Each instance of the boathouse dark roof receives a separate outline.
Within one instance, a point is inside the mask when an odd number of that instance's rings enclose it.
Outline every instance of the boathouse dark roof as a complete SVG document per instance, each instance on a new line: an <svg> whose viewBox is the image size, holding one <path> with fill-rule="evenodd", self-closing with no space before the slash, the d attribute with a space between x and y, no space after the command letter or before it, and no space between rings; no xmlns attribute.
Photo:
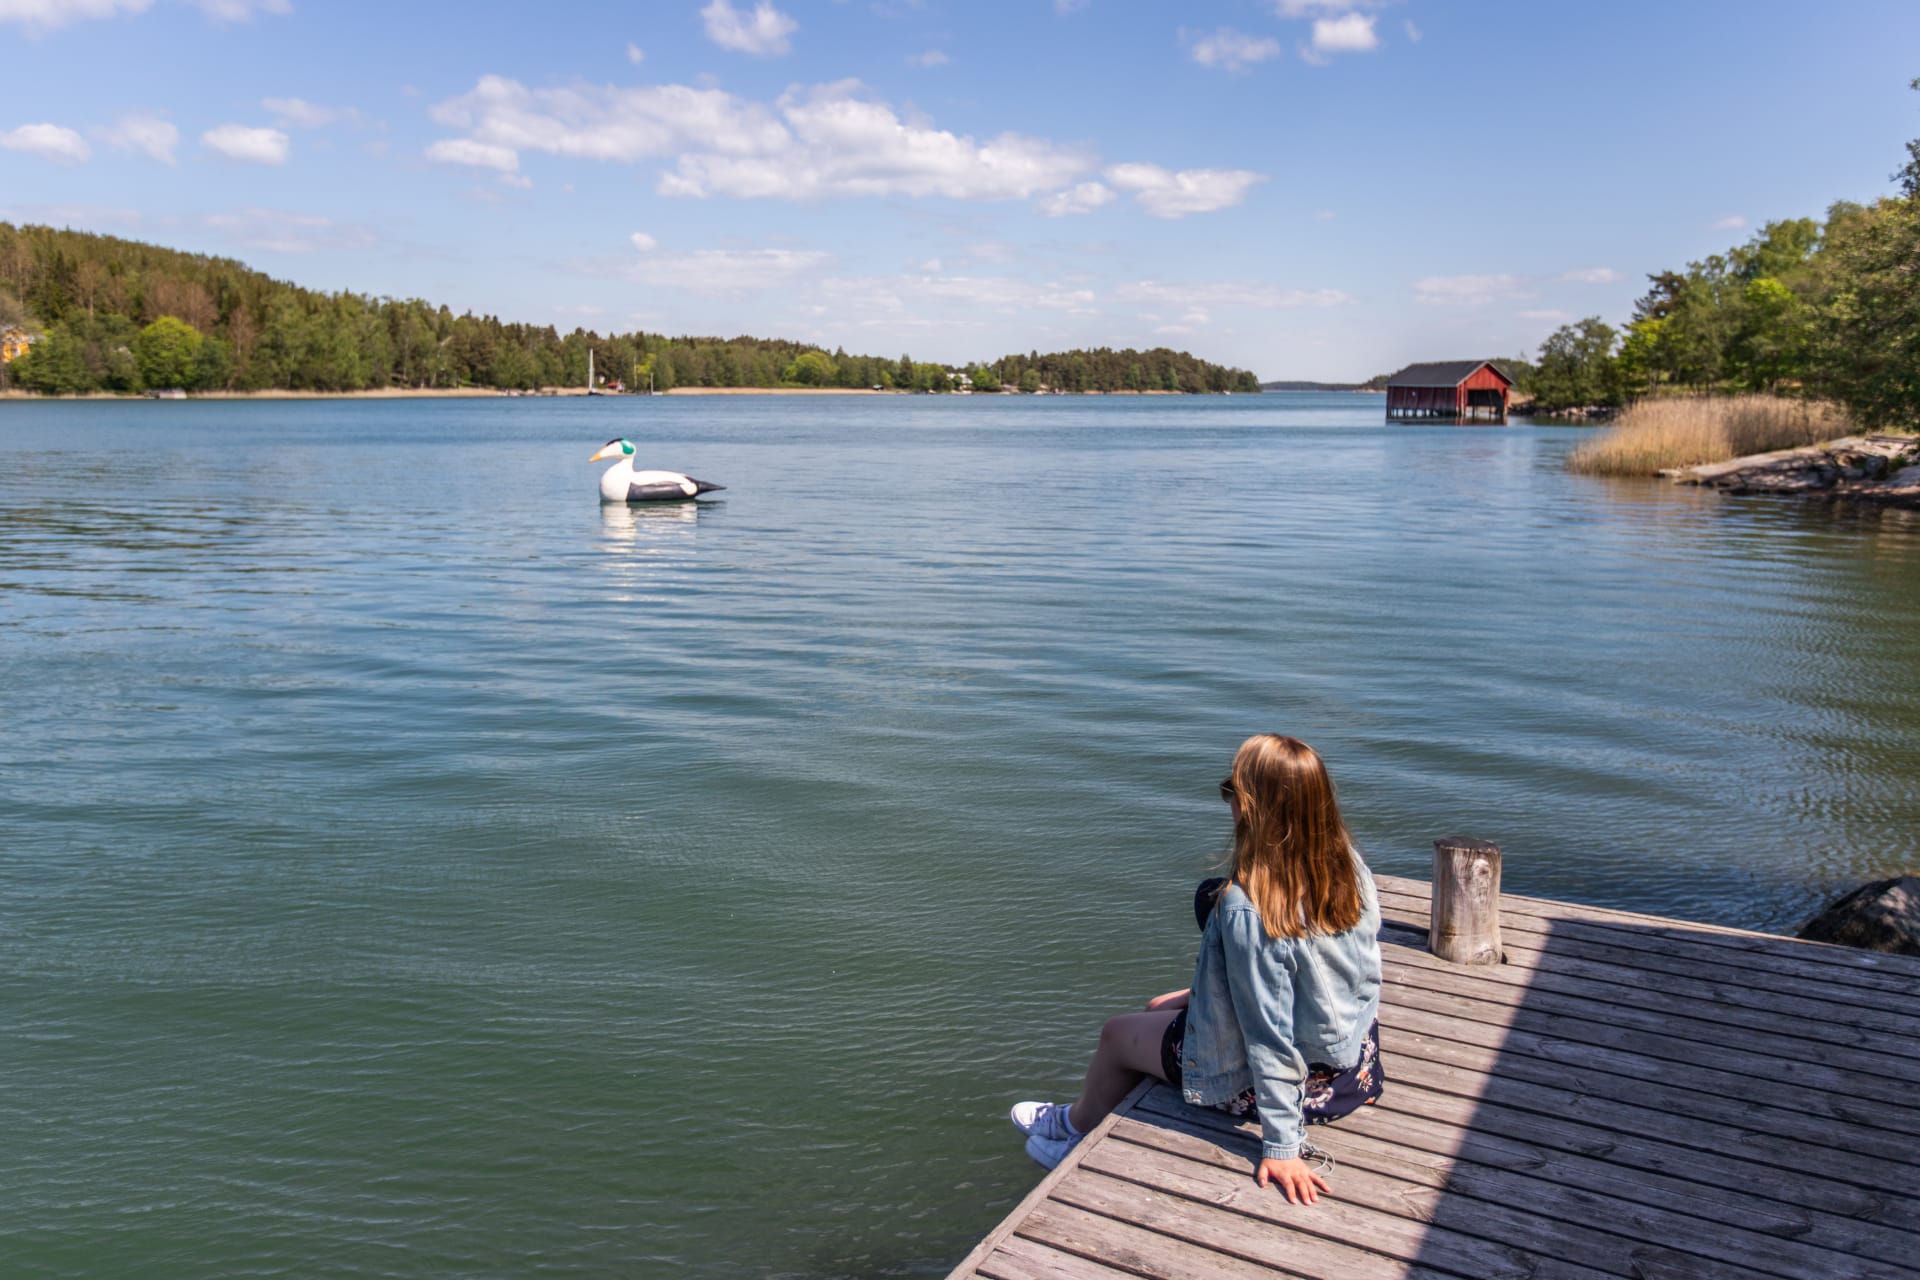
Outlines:
<svg viewBox="0 0 1920 1280"><path fill-rule="evenodd" d="M1490 368L1510 386L1513 378L1492 361L1480 360L1434 362L1409 365L1392 376L1386 384L1389 388L1408 387L1454 388L1483 366Z"/></svg>

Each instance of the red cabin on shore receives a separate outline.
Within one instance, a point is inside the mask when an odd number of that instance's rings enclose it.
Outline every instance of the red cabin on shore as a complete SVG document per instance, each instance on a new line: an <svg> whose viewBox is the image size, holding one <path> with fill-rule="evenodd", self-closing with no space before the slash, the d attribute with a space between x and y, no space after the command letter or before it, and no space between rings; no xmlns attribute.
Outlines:
<svg viewBox="0 0 1920 1280"><path fill-rule="evenodd" d="M1507 420L1509 395L1514 380L1489 361L1452 361L1409 365L1387 381L1387 420L1440 419L1455 421L1482 420L1503 423Z"/></svg>

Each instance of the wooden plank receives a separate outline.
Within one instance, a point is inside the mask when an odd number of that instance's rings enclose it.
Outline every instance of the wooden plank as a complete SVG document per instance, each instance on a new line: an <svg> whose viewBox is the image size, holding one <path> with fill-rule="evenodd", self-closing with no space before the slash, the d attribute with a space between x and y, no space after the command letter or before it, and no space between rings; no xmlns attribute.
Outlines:
<svg viewBox="0 0 1920 1280"><path fill-rule="evenodd" d="M974 1275L980 1262L990 1255L1002 1240L1011 1235L1031 1212L1045 1202L1055 1185L1070 1175L1084 1157L1111 1128L1146 1095L1157 1082L1144 1078L1102 1122L1029 1192L1027 1196L949 1273L949 1280L963 1280Z"/></svg>
<svg viewBox="0 0 1920 1280"><path fill-rule="evenodd" d="M1855 985L1898 994L1908 993L1920 975L1920 957L1895 955L1667 918L1503 893L1501 903L1501 929L1518 928L1537 932L1598 929L1630 934L1643 945L1664 944L1695 953L1715 954L1728 964L1763 971L1797 973L1810 967L1818 969L1822 978L1837 985ZM1429 885L1397 877L1376 877L1383 911L1393 907L1426 910L1431 898Z"/></svg>
<svg viewBox="0 0 1920 1280"><path fill-rule="evenodd" d="M1121 1125L1084 1168L1189 1201L1184 1217L1224 1219L1201 1230L1226 1237L1241 1229L1235 1215L1289 1229L1299 1240L1287 1246L1286 1265L1338 1276L1376 1266L1355 1253L1388 1256L1406 1267L1496 1278L1538 1275L1539 1258L1518 1256L1512 1249L1445 1230L1408 1215L1395 1197L1324 1196L1314 1205L1291 1205L1277 1191L1254 1182L1257 1146L1242 1145L1244 1156L1222 1150L1217 1133L1197 1132L1177 1119L1154 1118L1154 1122ZM1180 1226L1179 1234L1200 1241L1189 1226ZM1077 1181L1063 1195L1080 1194Z"/></svg>
<svg viewBox="0 0 1920 1280"><path fill-rule="evenodd" d="M991 1255L983 1261L977 1273L984 1280L1135 1280L1135 1273L1120 1270L1095 1261L1064 1252L1037 1241L1011 1236L999 1243Z"/></svg>
<svg viewBox="0 0 1920 1280"><path fill-rule="evenodd" d="M1880 1280L1910 1280L1919 1275L1912 1236L1882 1231L1891 1258L1858 1249L1858 1223L1820 1215L1830 1225L1816 1238L1811 1214L1795 1206L1731 1197L1723 1190L1668 1178L1650 1194L1645 1171L1484 1137L1381 1107L1367 1108L1332 1127L1316 1128L1309 1137L1337 1156L1336 1193L1348 1193L1348 1172L1359 1168L1425 1185L1445 1195L1430 1222L1450 1227L1481 1212L1460 1200L1485 1199L1547 1218L1629 1236L1634 1240L1684 1253L1695 1252L1763 1274L1787 1277L1848 1274ZM1156 1090L1134 1112L1140 1122L1116 1128L1111 1145L1157 1141L1142 1134L1147 1119L1158 1117L1170 1130L1199 1133L1218 1142L1242 1178L1258 1154L1258 1138L1220 1113L1183 1105L1167 1090Z"/></svg>
<svg viewBox="0 0 1920 1280"><path fill-rule="evenodd" d="M1505 1028L1473 1020L1461 1014L1465 1001L1399 986L1381 1009L1381 1025L1497 1051L1499 1074L1510 1077L1534 1059L1582 1072L1603 1096L1640 1100L1644 1111L1711 1115L1714 1104L1725 1100L1812 1122L1791 1127L1797 1132L1818 1133L1812 1140L1920 1165L1920 1147L1911 1133L1920 1117L1908 1110L1856 1100L1843 1093L1801 1089L1791 1080L1768 1079L1560 1038L1560 1026L1541 1032L1532 1028L1547 1020L1520 1014Z"/></svg>
<svg viewBox="0 0 1920 1280"><path fill-rule="evenodd" d="M1544 1083L1501 1080L1495 1083L1479 1071L1409 1053L1394 1053L1388 1072L1389 1087L1403 1084L1450 1096L1473 1111L1476 1123L1496 1124L1505 1114L1531 1116L1590 1153L1605 1154L1633 1138L1653 1132L1665 1144L1697 1159L1715 1156L1772 1169L1774 1178L1761 1187L1765 1194L1801 1175L1824 1183L1820 1198L1835 1203L1835 1213L1885 1219L1891 1203L1885 1197L1886 1178L1905 1174L1876 1161L1864 1161L1843 1150L1810 1146L1719 1121L1651 1114L1640 1108ZM1596 1130L1606 1137L1580 1137Z"/></svg>
<svg viewBox="0 0 1920 1280"><path fill-rule="evenodd" d="M1022 1225L1020 1235L1070 1253L1105 1260L1129 1274L1151 1280L1192 1280L1196 1277L1218 1277L1222 1280L1273 1280L1278 1276L1310 1277L1312 1273L1256 1263L1183 1241L1135 1224L1070 1205L1050 1201L1037 1207ZM1352 1273L1357 1280L1397 1280L1405 1273L1399 1269ZM1279 1256L1284 1256L1285 1240L1265 1243L1280 1245Z"/></svg>
<svg viewBox="0 0 1920 1280"><path fill-rule="evenodd" d="M1816 981L1802 981L1785 975L1753 974L1608 944L1556 937L1549 944L1543 935L1532 935L1510 930L1505 935L1508 966L1571 973L1582 965L1603 965L1630 976L1624 982L1668 986L1672 981L1709 983L1718 1002L1753 1007L1775 1007L1776 1002L1791 1002L1815 1021L1824 1021L1838 1029L1858 1027L1901 1037L1920 1036L1920 1009L1909 1009L1907 1002L1894 999L1866 1005L1834 999L1832 989ZM1424 934L1417 939L1394 931L1415 929L1413 920L1384 922L1381 934L1411 948L1424 949Z"/></svg>
<svg viewBox="0 0 1920 1280"><path fill-rule="evenodd" d="M1746 1095L1785 1106L1804 1105L1807 1093L1822 1093L1883 1102L1878 1126L1920 1136L1920 1114L1907 1107L1915 1092L1913 1084L1865 1072L1837 1068L1784 1052L1770 1055L1765 1049L1779 1041L1751 1032L1735 1045L1721 1044L1722 1034L1686 1020L1635 1017L1625 1012L1608 1019L1605 1005L1585 1004L1547 993L1517 1001L1485 998L1504 989L1450 975L1435 974L1400 962L1394 949L1383 949L1391 998L1398 1003L1513 1032L1525 1032L1552 1041L1591 1048L1618 1062L1629 1055L1638 1061L1616 1068L1701 1088L1731 1088L1730 1078L1738 1077Z"/></svg>
<svg viewBox="0 0 1920 1280"><path fill-rule="evenodd" d="M1289 1205L1275 1189L1258 1187L1251 1175L1258 1143L1251 1139L1236 1144L1240 1154L1223 1150L1217 1133L1196 1132L1179 1121L1163 1119L1156 1125L1136 1124L1118 1128L1101 1164L1087 1167L1179 1196L1222 1213L1228 1210L1287 1228L1317 1249L1332 1248L1325 1274L1354 1274L1353 1268L1343 1269L1339 1250L1361 1241L1367 1250L1393 1258L1407 1267L1496 1280L1519 1280L1551 1274L1574 1280L1591 1280L1608 1272L1539 1255L1511 1244L1436 1226L1399 1198L1396 1187L1382 1180L1362 1187L1343 1176L1336 1190L1311 1207Z"/></svg>
<svg viewBox="0 0 1920 1280"><path fill-rule="evenodd" d="M1462 1157L1693 1214L1729 1228L1791 1238L1832 1250L1913 1268L1919 1255L1914 1234L1920 1202L1908 1197L1877 1198L1859 1190L1747 1162L1626 1135L1605 1138L1596 1130L1559 1119L1548 1121L1490 1103L1473 1104L1394 1081L1392 1104L1366 1108L1342 1121L1334 1134L1357 1132L1437 1155ZM1906 1210L1904 1230L1866 1219L1890 1208Z"/></svg>
<svg viewBox="0 0 1920 1280"><path fill-rule="evenodd" d="M1301 1222L1293 1223L1243 1214L1219 1203L1199 1202L1141 1180L1112 1176L1109 1169L1088 1164L1086 1173L1060 1187L1055 1201L1130 1222L1218 1257L1279 1268L1292 1275L1319 1277L1445 1275L1430 1268L1416 1268L1375 1248L1376 1241L1363 1235L1320 1234L1303 1229L1306 1218L1321 1218L1320 1206L1295 1208ZM1134 1162L1141 1149L1110 1140L1095 1158L1123 1168ZM1278 1194L1270 1189L1265 1194L1278 1200Z"/></svg>
<svg viewBox="0 0 1920 1280"><path fill-rule="evenodd" d="M1616 1079L1533 1058L1508 1061L1479 1047L1400 1031L1382 1049L1389 1084L1399 1077L1479 1103L1487 1098L1553 1118L1566 1118L1629 1134L1659 1133L1666 1140L1706 1152L1718 1152L1875 1191L1912 1181L1910 1166L1870 1157L1835 1140L1828 1125L1814 1117L1746 1104L1714 1095L1696 1095L1705 1102L1690 1109L1662 1114L1649 1103L1672 1101L1655 1090L1619 1089ZM1497 1080L1488 1074L1493 1065L1500 1067Z"/></svg>
<svg viewBox="0 0 1920 1280"><path fill-rule="evenodd" d="M1525 1275L1683 1275L1703 1280L1747 1280L1753 1273L1748 1268L1647 1239L1629 1232L1593 1226L1587 1222L1537 1213L1532 1205L1461 1194L1444 1179L1436 1187L1411 1166L1357 1157L1345 1146L1338 1169L1338 1197L1329 1196L1313 1209L1317 1220L1320 1210L1345 1201L1368 1206L1388 1205L1422 1228L1413 1248L1423 1252L1463 1237L1494 1247ZM1247 1174L1257 1144L1250 1134L1221 1135L1250 1154L1233 1159L1235 1171L1193 1160L1191 1168L1212 1168L1214 1180L1199 1191L1215 1204L1230 1196L1238 1208L1248 1191L1259 1191ZM1131 1126L1115 1129L1114 1142L1193 1143L1195 1139L1168 1127ZM1394 1247L1380 1234L1365 1237L1374 1248ZM1621 1226L1633 1222L1632 1206L1622 1205ZM1198 1144L1203 1151L1218 1151L1218 1146L1203 1140ZM1455 1264L1435 1257L1436 1264L1453 1271ZM1470 1168L1455 1171L1464 1179L1472 1177Z"/></svg>
<svg viewBox="0 0 1920 1280"><path fill-rule="evenodd" d="M1524 999L1537 992L1563 993L1622 1007L1693 1018L1716 1026L1760 1031L1792 1039L1799 1052L1840 1066L1862 1060L1873 1073L1907 1079L1920 1078L1920 1059L1914 1055L1915 1038L1920 1036L1920 1017L1905 1034L1833 1022L1831 1004L1776 994L1759 993L1706 978L1665 974L1652 977L1646 971L1510 947L1508 964L1478 968L1469 979L1489 986L1507 986ZM1424 936L1407 927L1390 923L1381 930L1381 945L1394 948L1396 960L1434 972L1458 973L1425 953Z"/></svg>

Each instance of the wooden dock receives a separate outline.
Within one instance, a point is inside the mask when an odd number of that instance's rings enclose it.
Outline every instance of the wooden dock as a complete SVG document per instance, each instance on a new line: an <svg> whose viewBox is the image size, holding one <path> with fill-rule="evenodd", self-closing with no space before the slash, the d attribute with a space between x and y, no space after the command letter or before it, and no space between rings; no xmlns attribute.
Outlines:
<svg viewBox="0 0 1920 1280"><path fill-rule="evenodd" d="M1005 1280L1137 1277L1473 1277L1920 1277L1920 961L1669 919L1506 895L1499 901L1505 965L1455 967L1427 953L1428 884L1381 876L1385 978L1380 1040L1388 1087L1379 1105L1307 1135L1335 1158L1331 1196L1298 1208L1252 1182L1258 1130L1237 1128L1218 1112L1189 1107L1158 1081L1138 1089L951 1274Z"/></svg>

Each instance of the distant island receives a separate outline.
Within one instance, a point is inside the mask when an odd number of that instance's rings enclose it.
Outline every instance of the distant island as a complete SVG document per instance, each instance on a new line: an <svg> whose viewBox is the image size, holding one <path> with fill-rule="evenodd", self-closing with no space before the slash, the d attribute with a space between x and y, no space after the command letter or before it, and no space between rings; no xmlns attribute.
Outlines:
<svg viewBox="0 0 1920 1280"><path fill-rule="evenodd" d="M1170 394L1259 391L1256 375L1165 348L1020 353L958 366L833 350L782 339L617 334L504 322L493 316L458 315L424 300L314 291L272 278L239 262L84 231L0 222L0 388L47 395L138 394L145 392L347 394L476 391L522 392L587 386L591 351L596 389L668 392L678 389L828 389L910 392Z"/></svg>
<svg viewBox="0 0 1920 1280"><path fill-rule="evenodd" d="M1383 392L1388 375L1382 374L1364 383L1338 383L1311 381L1273 381L1260 383L1261 390L1279 392Z"/></svg>

